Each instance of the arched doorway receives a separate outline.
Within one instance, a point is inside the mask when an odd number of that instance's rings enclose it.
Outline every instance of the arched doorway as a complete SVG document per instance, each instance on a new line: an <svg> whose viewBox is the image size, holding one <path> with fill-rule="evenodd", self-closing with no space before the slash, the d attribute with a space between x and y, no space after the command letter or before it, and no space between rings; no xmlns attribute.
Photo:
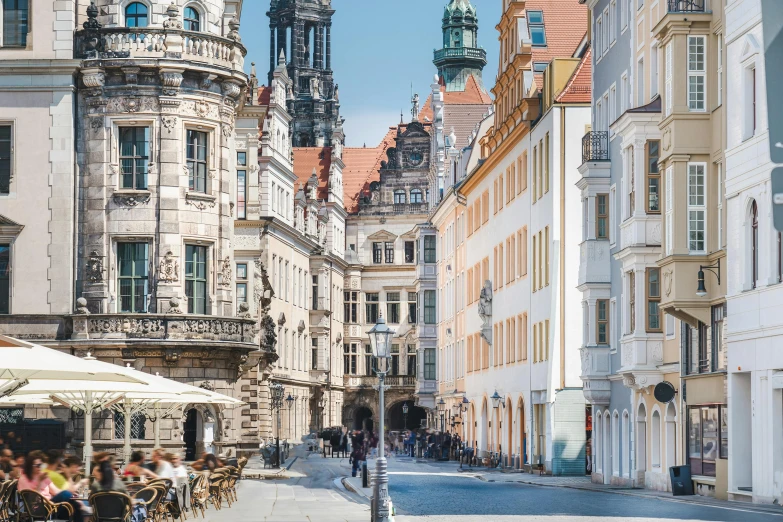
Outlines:
<svg viewBox="0 0 783 522"><path fill-rule="evenodd" d="M489 449L488 432L488 418L487 403L485 398L482 403L481 412L479 431L478 444L478 449L481 450L485 450L485 451Z"/></svg>
<svg viewBox="0 0 783 522"><path fill-rule="evenodd" d="M202 410L194 407L185 410L185 414L183 430L183 440L186 450L186 460L196 460L203 452L214 453L214 448L213 443L216 438L217 432L217 427L216 416L213 411L206 409Z"/></svg>
<svg viewBox="0 0 783 522"><path fill-rule="evenodd" d="M523 464L527 464L526 432L524 402L521 396L517 402L518 436L518 446L517 450L520 460L520 468Z"/></svg>
<svg viewBox="0 0 783 522"><path fill-rule="evenodd" d="M469 409L468 418L468 422L467 433L466 437L469 446L475 447L476 443L476 417L474 404L471 402Z"/></svg>
<svg viewBox="0 0 783 522"><path fill-rule="evenodd" d="M511 399L507 398L505 410L506 414L506 439L503 448L507 466L513 466L513 461L512 456L515 452L513 441L513 410L511 406Z"/></svg>
<svg viewBox="0 0 783 522"><path fill-rule="evenodd" d="M357 430L372 430L374 427L373 413L371 409L366 407L361 407L356 410L354 416L352 429Z"/></svg>
<svg viewBox="0 0 783 522"><path fill-rule="evenodd" d="M394 404L389 407L388 412L387 429L392 430L419 429L422 425L422 421L427 419L427 410L419 406L414 405L412 401L401 401ZM408 409L407 417L403 412L403 404L407 404ZM437 423L439 429L439 418Z"/></svg>

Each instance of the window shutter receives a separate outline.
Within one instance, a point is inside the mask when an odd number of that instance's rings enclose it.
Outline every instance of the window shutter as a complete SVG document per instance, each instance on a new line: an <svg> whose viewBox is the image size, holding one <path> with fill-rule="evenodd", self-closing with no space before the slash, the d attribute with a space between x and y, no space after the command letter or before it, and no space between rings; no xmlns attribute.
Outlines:
<svg viewBox="0 0 783 522"><path fill-rule="evenodd" d="M672 111L672 44L670 43L666 45L665 70L665 85L666 107L666 115L668 116Z"/></svg>

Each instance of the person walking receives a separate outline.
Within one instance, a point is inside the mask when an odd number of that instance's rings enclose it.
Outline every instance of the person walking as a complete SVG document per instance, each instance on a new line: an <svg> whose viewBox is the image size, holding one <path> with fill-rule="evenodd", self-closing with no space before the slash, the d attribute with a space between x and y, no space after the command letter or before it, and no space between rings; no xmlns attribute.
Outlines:
<svg viewBox="0 0 783 522"><path fill-rule="evenodd" d="M417 439L415 431L411 431L408 438L408 448L410 453L409 454L411 458L415 458L416 443Z"/></svg>
<svg viewBox="0 0 783 522"><path fill-rule="evenodd" d="M451 448L452 442L451 434L447 431L443 439L442 448L442 459L447 460L449 459L450 455Z"/></svg>
<svg viewBox="0 0 783 522"><path fill-rule="evenodd" d="M364 441L364 437L362 433L358 431L355 431L351 438L352 450L349 459L352 466L352 477L356 477L360 466L361 462L365 461L366 457Z"/></svg>

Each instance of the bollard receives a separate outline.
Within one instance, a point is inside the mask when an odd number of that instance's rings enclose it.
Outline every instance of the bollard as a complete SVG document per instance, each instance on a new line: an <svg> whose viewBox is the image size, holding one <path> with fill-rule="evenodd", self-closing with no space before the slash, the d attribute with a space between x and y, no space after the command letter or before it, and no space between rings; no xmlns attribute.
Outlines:
<svg viewBox="0 0 783 522"><path fill-rule="evenodd" d="M369 475L368 470L367 463L365 460L362 464L362 471L361 469L362 477L362 486L363 488L367 488L370 486L369 481Z"/></svg>

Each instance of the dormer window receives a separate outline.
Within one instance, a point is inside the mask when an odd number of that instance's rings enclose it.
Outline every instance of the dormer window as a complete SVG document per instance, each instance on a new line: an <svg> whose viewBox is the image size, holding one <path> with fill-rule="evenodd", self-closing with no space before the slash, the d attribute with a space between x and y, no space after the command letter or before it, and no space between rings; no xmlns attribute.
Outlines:
<svg viewBox="0 0 783 522"><path fill-rule="evenodd" d="M148 27L148 7L144 4L140 2L133 2L126 7L125 14L126 27L130 28L141 27Z"/></svg>
<svg viewBox="0 0 783 522"><path fill-rule="evenodd" d="M527 16L529 29L532 45L542 47L546 46L546 36L544 24L543 11L527 11Z"/></svg>
<svg viewBox="0 0 783 522"><path fill-rule="evenodd" d="M192 7L186 7L184 10L184 14L183 18L184 24L184 29L188 31L200 31L200 16L198 11Z"/></svg>

